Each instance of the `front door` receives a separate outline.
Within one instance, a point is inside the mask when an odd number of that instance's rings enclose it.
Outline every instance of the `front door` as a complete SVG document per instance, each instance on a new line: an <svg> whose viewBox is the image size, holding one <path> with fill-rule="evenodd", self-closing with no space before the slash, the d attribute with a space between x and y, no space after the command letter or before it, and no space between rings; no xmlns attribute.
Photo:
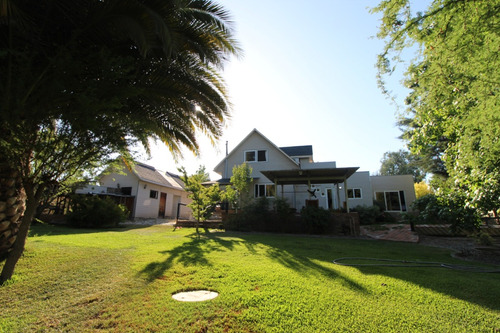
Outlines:
<svg viewBox="0 0 500 333"><path fill-rule="evenodd" d="M166 217L165 216L165 212L166 202L167 194L162 192L161 191L159 206L159 211L158 216L162 218Z"/></svg>
<svg viewBox="0 0 500 333"><path fill-rule="evenodd" d="M331 188L327 188L326 190L327 194L327 201L328 209L332 210L334 209L333 204L333 192Z"/></svg>

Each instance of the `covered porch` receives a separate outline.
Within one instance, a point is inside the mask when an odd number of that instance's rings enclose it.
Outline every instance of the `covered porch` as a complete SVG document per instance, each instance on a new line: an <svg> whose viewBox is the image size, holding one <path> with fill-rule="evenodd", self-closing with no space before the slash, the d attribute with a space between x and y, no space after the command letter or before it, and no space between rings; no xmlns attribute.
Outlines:
<svg viewBox="0 0 500 333"><path fill-rule="evenodd" d="M278 189L281 185L281 196L285 195L284 186L289 185L306 185L309 193L307 200L312 200L316 197L315 192L312 190L313 186L318 185L333 184L336 192L336 205L338 209L345 208L348 213L349 210L347 187L347 180L360 168L356 167L348 167L344 168L322 168L300 169L274 170L260 171L264 176L274 183L275 189L275 193L278 193ZM343 206L341 200L341 190L345 201ZM340 188L339 184L344 184L343 188ZM307 205L305 201L303 205Z"/></svg>

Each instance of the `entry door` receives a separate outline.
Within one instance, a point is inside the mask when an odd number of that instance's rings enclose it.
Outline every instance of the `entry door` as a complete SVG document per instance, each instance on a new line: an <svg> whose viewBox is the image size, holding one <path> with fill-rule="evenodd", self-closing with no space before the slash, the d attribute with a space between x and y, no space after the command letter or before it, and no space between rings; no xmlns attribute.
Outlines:
<svg viewBox="0 0 500 333"><path fill-rule="evenodd" d="M327 188L326 190L327 194L327 208L332 210L334 209L333 202L333 192L331 188Z"/></svg>
<svg viewBox="0 0 500 333"><path fill-rule="evenodd" d="M164 218L165 216L165 212L166 202L167 194L162 192L161 191L159 207L159 211L158 216Z"/></svg>

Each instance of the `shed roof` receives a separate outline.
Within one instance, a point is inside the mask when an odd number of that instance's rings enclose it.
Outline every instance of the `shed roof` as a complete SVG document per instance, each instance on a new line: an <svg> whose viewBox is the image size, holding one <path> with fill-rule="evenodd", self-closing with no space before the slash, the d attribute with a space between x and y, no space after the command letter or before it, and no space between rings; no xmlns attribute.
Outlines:
<svg viewBox="0 0 500 333"><path fill-rule="evenodd" d="M313 150L312 145L304 145L302 146L296 146L280 147L281 150L286 154L291 157L306 156L312 156L313 154Z"/></svg>
<svg viewBox="0 0 500 333"><path fill-rule="evenodd" d="M304 184L331 184L342 183L356 172L360 168L356 167L349 167L345 168L312 169L280 170L275 170L261 171L261 173L273 182L279 185Z"/></svg>

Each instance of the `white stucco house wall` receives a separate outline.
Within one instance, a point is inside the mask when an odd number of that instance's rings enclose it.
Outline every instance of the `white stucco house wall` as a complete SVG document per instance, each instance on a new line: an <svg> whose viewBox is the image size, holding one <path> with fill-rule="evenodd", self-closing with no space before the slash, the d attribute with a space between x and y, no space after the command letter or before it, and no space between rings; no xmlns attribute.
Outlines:
<svg viewBox="0 0 500 333"><path fill-rule="evenodd" d="M378 202L384 206L386 211L393 212L404 212L411 209L409 207L416 199L416 195L414 189L413 179L411 175L395 175L393 176L371 176L370 178L374 195L374 200Z"/></svg>
<svg viewBox="0 0 500 333"><path fill-rule="evenodd" d="M121 165L121 170L102 175L99 180L99 185L89 185L76 191L76 193L83 194L89 194L104 195L114 197L116 201L127 206L131 214L131 218L176 218L178 206L179 212L181 218L186 219L191 217L191 210L187 207L183 205L178 205L179 203L186 204L190 202L183 187L183 183L177 175L167 172L159 171L155 167L141 163L136 163L132 165L123 162Z"/></svg>
<svg viewBox="0 0 500 333"><path fill-rule="evenodd" d="M412 176L377 176L373 177L366 171L358 171L358 167L338 168L335 162L315 162L313 158L313 147L309 145L301 146L278 147L255 128L232 150L227 155L214 169L222 178L217 181L222 185L229 185L233 167L246 162L252 167L252 190L255 198L265 196L270 198L279 197L285 198L293 208L299 210L304 206L312 203L326 209L349 209L358 206L372 206L376 195L389 199L386 211L402 212L407 210L409 206L415 199ZM396 191L399 200L403 200L404 204L395 205Z"/></svg>

